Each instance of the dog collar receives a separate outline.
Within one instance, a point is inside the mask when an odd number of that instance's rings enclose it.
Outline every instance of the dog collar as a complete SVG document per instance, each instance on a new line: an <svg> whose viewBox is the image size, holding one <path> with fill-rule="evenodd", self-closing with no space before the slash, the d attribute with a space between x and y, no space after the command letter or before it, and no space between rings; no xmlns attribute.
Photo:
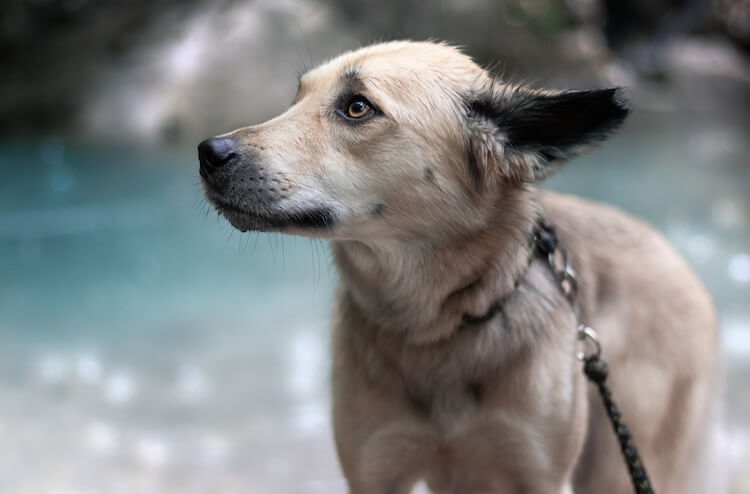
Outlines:
<svg viewBox="0 0 750 494"><path fill-rule="evenodd" d="M458 328L460 330L466 329L469 326L474 326L483 324L493 319L496 315L502 311L505 304L513 295L520 284L526 276L527 272L534 260L539 258L545 260L558 249L558 240L553 228L548 222L543 219L539 219L535 224L529 239L529 246L530 248L527 266L514 282L513 289L511 290L490 306L486 312L480 315L465 313Z"/></svg>

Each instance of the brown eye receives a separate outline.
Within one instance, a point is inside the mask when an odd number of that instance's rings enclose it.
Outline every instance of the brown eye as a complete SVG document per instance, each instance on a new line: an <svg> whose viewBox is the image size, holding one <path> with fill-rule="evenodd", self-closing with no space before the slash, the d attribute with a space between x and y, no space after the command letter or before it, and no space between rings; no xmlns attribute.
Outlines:
<svg viewBox="0 0 750 494"><path fill-rule="evenodd" d="M347 117L354 119L360 119L368 115L373 111L372 107L366 99L359 97L351 101L347 109Z"/></svg>

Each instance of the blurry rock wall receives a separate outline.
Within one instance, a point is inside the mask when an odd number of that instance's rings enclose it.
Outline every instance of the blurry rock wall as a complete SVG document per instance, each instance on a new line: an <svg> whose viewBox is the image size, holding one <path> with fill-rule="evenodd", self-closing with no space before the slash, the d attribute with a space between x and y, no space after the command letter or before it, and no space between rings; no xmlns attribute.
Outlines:
<svg viewBox="0 0 750 494"><path fill-rule="evenodd" d="M678 67L736 78L742 85L748 82L747 50L750 45L750 0L504 0L428 0L361 2L334 0L177 1L5 0L0 6L0 133L6 135L57 133L82 136L162 140L180 140L218 133L268 118L283 109L292 98L298 73L340 51L374 41L394 38L442 39L461 45L481 63L492 64L510 77L527 78L548 85L589 85L598 83L636 85L641 80L662 80Z"/></svg>

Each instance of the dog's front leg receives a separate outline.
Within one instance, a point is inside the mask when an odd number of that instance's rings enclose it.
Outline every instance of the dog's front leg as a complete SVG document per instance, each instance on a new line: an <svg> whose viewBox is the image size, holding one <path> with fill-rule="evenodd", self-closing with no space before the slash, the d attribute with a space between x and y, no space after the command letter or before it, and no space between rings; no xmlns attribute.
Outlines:
<svg viewBox="0 0 750 494"><path fill-rule="evenodd" d="M526 485L522 487L515 486L507 492L522 492L525 494L574 494L573 486L571 481L567 481L561 486L559 482L542 482L530 486ZM505 492L504 490L499 492Z"/></svg>
<svg viewBox="0 0 750 494"><path fill-rule="evenodd" d="M408 494L412 493L414 482L406 481L403 479L394 479L390 481L383 479L379 482L365 485L358 480L348 480L348 494Z"/></svg>
<svg viewBox="0 0 750 494"><path fill-rule="evenodd" d="M341 421L336 424L336 440L340 462L349 486L349 494L409 494L423 473L426 461L437 448L436 442L428 435L419 430L422 426L407 419L388 422L371 423L372 428L361 429L355 433L342 434ZM350 414L347 418L353 418L355 414Z"/></svg>
<svg viewBox="0 0 750 494"><path fill-rule="evenodd" d="M408 406L390 393L375 389L359 375L356 368L349 367L346 373L333 372L333 425L338 457L351 494L406 494L410 493L439 448L439 439L428 425L414 416Z"/></svg>

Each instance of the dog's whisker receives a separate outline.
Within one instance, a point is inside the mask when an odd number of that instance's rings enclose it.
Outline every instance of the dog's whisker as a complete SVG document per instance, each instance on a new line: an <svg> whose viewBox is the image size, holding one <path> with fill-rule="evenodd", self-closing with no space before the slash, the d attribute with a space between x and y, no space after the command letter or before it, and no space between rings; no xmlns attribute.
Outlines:
<svg viewBox="0 0 750 494"><path fill-rule="evenodd" d="M254 239L253 246L251 250L251 254L255 254L257 251L257 247L259 239L260 239L261 233L255 232L253 232L255 237Z"/></svg>
<svg viewBox="0 0 750 494"><path fill-rule="evenodd" d="M231 229L229 229L227 237L223 246L223 250L226 250L230 242L233 237L234 233L237 230Z"/></svg>
<svg viewBox="0 0 750 494"><path fill-rule="evenodd" d="M317 268L317 276L315 280L315 286L318 287L322 279L322 273L321 252L322 246L320 241L318 239L314 239L313 243L314 247L315 255L315 260Z"/></svg>
<svg viewBox="0 0 750 494"><path fill-rule="evenodd" d="M313 282L314 286L317 286L317 279L316 272L317 268L316 264L315 245L315 239L309 239L309 244L311 260L312 268Z"/></svg>
<svg viewBox="0 0 750 494"><path fill-rule="evenodd" d="M323 256L324 264L326 268L326 273L329 278L332 276L330 271L333 263L333 259L330 255L330 251L328 248L326 243L319 239L316 239L320 246L323 251Z"/></svg>

